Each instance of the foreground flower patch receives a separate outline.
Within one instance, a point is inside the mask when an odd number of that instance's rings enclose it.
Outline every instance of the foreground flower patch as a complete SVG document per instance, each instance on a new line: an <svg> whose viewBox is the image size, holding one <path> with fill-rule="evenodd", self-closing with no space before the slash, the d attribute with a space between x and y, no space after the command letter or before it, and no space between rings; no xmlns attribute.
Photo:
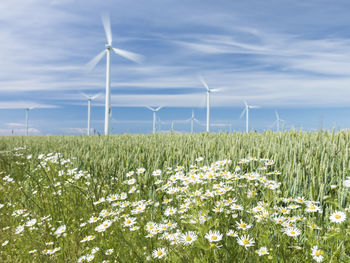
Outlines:
<svg viewBox="0 0 350 263"><path fill-rule="evenodd" d="M1 218L6 218L1 224L1 255L4 260L17 254L19 259L30 262L48 261L67 262L134 262L155 261L178 262L318 262L350 262L349 220L346 210L338 205L334 197L330 197L326 200L306 200L301 193L297 196L288 196L280 190L284 176L283 171L277 170L272 159L250 157L235 161L221 160L206 166L202 157L198 157L195 163L189 167L179 166L153 170L141 167L115 176L90 173L74 167L73 162L56 153L34 157L16 149L17 166L10 171L1 171L1 193L10 193L0 197Z"/></svg>

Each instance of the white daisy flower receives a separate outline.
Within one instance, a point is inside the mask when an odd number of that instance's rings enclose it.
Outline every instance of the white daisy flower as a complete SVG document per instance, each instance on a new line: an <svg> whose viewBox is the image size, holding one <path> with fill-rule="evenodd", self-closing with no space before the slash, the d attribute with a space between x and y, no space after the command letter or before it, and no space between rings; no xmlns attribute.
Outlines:
<svg viewBox="0 0 350 263"><path fill-rule="evenodd" d="M66 231L66 227L67 226L63 225L59 227L58 227L54 233L54 234L58 236L62 234Z"/></svg>
<svg viewBox="0 0 350 263"><path fill-rule="evenodd" d="M251 238L250 239L249 235L245 235L237 239L237 243L240 245L245 247L245 249L246 249L251 246L254 246L255 241Z"/></svg>
<svg viewBox="0 0 350 263"><path fill-rule="evenodd" d="M210 230L205 236L206 239L210 242L218 242L222 240L223 235L218 231L212 231Z"/></svg>
<svg viewBox="0 0 350 263"><path fill-rule="evenodd" d="M261 247L257 252L258 255L260 256L264 255L269 254L269 253L266 247Z"/></svg>
<svg viewBox="0 0 350 263"><path fill-rule="evenodd" d="M165 248L159 248L157 249L152 252L152 256L155 258L164 258L162 257L166 256L166 252Z"/></svg>
<svg viewBox="0 0 350 263"><path fill-rule="evenodd" d="M333 212L329 218L332 221L330 222L337 223L342 223L346 218L346 214L343 212L339 211L335 211L334 214Z"/></svg>
<svg viewBox="0 0 350 263"><path fill-rule="evenodd" d="M314 260L318 262L322 262L324 258L323 255L323 251L318 248L318 246L313 246L312 249L311 254Z"/></svg>
<svg viewBox="0 0 350 263"><path fill-rule="evenodd" d="M186 233L180 235L180 242L186 245L190 245L191 244L195 241L197 240L197 236L195 232L190 231Z"/></svg>

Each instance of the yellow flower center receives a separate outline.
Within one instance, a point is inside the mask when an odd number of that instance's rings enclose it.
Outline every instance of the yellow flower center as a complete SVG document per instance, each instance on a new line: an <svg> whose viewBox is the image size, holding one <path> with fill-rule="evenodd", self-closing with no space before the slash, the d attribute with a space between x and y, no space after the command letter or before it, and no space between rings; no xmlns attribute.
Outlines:
<svg viewBox="0 0 350 263"><path fill-rule="evenodd" d="M191 236L186 236L186 241L192 241L192 240Z"/></svg>
<svg viewBox="0 0 350 263"><path fill-rule="evenodd" d="M291 235L295 235L295 232L293 231L290 232Z"/></svg>
<svg viewBox="0 0 350 263"><path fill-rule="evenodd" d="M323 251L321 250L317 250L315 253L316 256L318 257L322 255L323 253Z"/></svg>
<svg viewBox="0 0 350 263"><path fill-rule="evenodd" d="M247 225L245 223L241 223L240 226L242 228L246 228Z"/></svg>
<svg viewBox="0 0 350 263"><path fill-rule="evenodd" d="M336 215L335 216L336 219L340 219L342 217L338 214Z"/></svg>
<svg viewBox="0 0 350 263"><path fill-rule="evenodd" d="M217 236L213 235L211 239L213 240L217 240Z"/></svg>
<svg viewBox="0 0 350 263"><path fill-rule="evenodd" d="M157 251L157 256L160 256L164 253L162 251Z"/></svg>
<svg viewBox="0 0 350 263"><path fill-rule="evenodd" d="M242 243L245 245L248 245L249 244L249 240L248 239L244 239Z"/></svg>

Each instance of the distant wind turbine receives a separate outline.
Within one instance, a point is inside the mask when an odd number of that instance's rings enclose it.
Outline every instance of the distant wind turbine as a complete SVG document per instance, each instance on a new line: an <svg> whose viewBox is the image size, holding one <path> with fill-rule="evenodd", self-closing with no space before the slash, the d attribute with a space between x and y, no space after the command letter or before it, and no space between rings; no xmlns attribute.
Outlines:
<svg viewBox="0 0 350 263"><path fill-rule="evenodd" d="M207 102L207 111L206 128L206 132L209 132L210 130L210 93L213 92L219 91L219 89L209 89L208 85L207 84L202 76L199 76L199 78L201 82L204 86L206 88L207 94L206 92Z"/></svg>
<svg viewBox="0 0 350 263"><path fill-rule="evenodd" d="M26 136L28 136L28 129L29 115L29 111L35 108L33 107L29 107L25 109L26 111Z"/></svg>
<svg viewBox="0 0 350 263"><path fill-rule="evenodd" d="M195 120L196 122L200 122L195 118L194 112L192 109L192 114L191 118L186 121L190 121L191 123L191 134L195 133L194 132L194 124Z"/></svg>
<svg viewBox="0 0 350 263"><path fill-rule="evenodd" d="M275 110L276 120L273 124L273 125L276 124L277 132L281 131L280 130L280 123L284 123L284 120L280 119L279 115L277 111L276 112Z"/></svg>
<svg viewBox="0 0 350 263"><path fill-rule="evenodd" d="M246 101L244 101L245 105L245 107L240 116L241 119L245 113L246 115L246 133L249 133L249 109L257 108L261 108L258 106L248 105Z"/></svg>
<svg viewBox="0 0 350 263"><path fill-rule="evenodd" d="M153 108L149 106L145 106L152 111L153 111L153 134L157 133L156 132L156 115L157 111L158 111L163 107L161 106L157 107L159 108Z"/></svg>
<svg viewBox="0 0 350 263"><path fill-rule="evenodd" d="M111 50L113 50L116 54L128 59L137 63L141 63L143 56L138 54L117 48L112 47L112 35L111 31L110 20L108 16L104 16L102 19L103 24L107 40L107 44L105 45L105 49L91 60L87 65L90 70L94 68L101 59L106 55L106 85L105 108L105 122L104 131L105 135L108 135L110 130L111 108L110 81L111 83L110 77L111 59L110 61L111 55Z"/></svg>
<svg viewBox="0 0 350 263"><path fill-rule="evenodd" d="M98 97L101 94L99 93L93 96L90 96L82 92L82 95L88 99L88 114L87 131L87 135L90 135L91 127L90 129L91 113L91 101Z"/></svg>

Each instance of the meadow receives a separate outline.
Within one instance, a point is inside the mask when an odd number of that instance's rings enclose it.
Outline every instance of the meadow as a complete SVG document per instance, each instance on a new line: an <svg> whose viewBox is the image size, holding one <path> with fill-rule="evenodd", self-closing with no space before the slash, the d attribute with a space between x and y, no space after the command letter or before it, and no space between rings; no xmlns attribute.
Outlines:
<svg viewBox="0 0 350 263"><path fill-rule="evenodd" d="M349 220L350 188L350 131L308 133L296 131L282 133L268 132L263 133L175 134L94 136L0 137L0 262L8 262L350 262L350 224Z"/></svg>

